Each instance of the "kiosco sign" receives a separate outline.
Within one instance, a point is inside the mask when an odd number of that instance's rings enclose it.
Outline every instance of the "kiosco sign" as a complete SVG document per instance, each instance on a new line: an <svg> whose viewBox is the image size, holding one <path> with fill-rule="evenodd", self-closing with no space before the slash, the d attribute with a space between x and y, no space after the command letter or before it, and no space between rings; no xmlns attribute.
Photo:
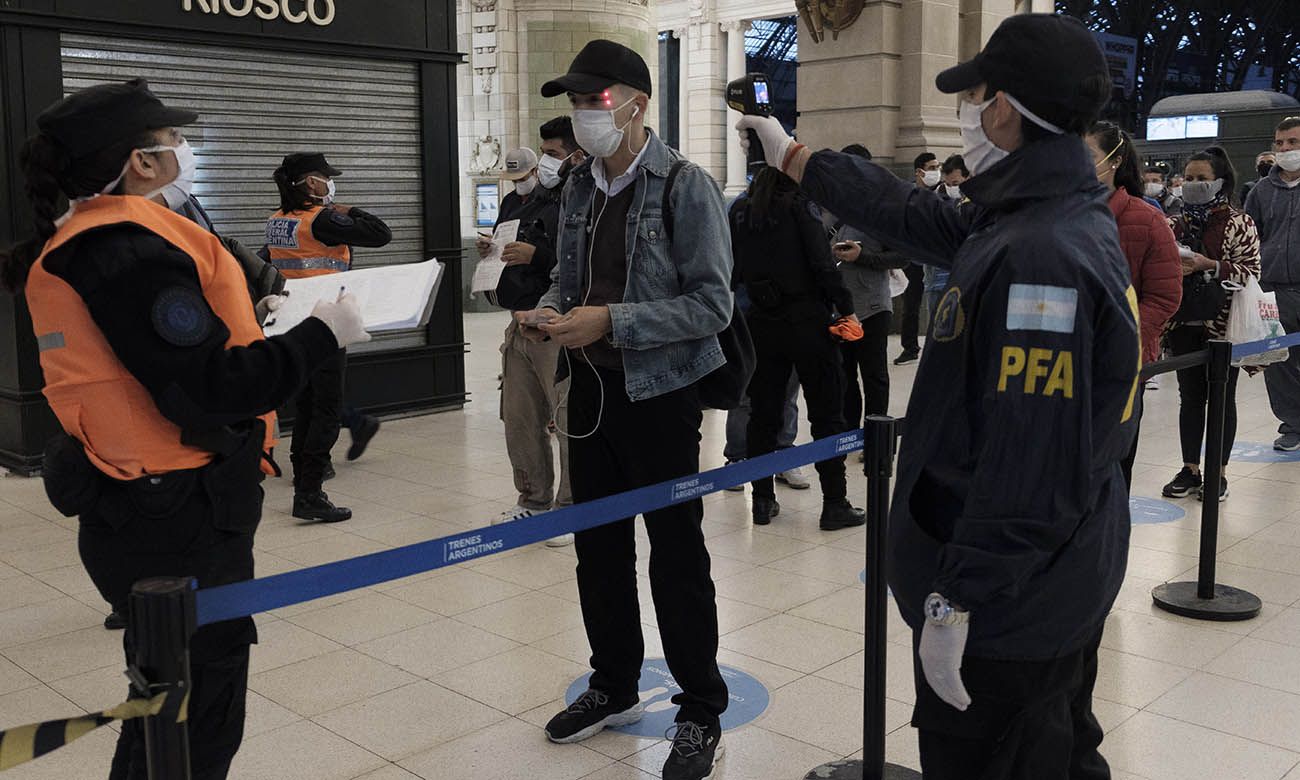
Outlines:
<svg viewBox="0 0 1300 780"><path fill-rule="evenodd" d="M251 14L268 21L282 18L291 23L299 24L309 20L314 24L320 26L329 26L335 18L335 0L182 0L182 11L195 11L217 15L222 13L235 17L245 17Z"/></svg>

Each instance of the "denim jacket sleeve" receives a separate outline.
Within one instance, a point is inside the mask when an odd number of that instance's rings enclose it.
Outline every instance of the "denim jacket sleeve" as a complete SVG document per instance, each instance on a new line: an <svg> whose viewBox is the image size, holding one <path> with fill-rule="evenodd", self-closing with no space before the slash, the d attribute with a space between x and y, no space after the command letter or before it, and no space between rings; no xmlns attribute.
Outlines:
<svg viewBox="0 0 1300 780"><path fill-rule="evenodd" d="M611 304L609 308L612 322L611 344L621 349L646 350L674 343L701 339L719 333L729 323L732 312L732 294L730 288L732 257L729 226L721 194L711 177L697 165L687 164L681 171L670 194L674 217L672 234L667 247L677 278L679 295L653 301Z"/></svg>

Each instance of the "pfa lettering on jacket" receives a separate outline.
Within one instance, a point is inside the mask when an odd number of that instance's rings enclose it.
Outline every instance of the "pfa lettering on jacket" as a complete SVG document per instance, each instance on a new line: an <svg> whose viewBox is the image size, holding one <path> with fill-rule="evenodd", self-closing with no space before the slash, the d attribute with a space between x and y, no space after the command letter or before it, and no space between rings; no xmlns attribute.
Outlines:
<svg viewBox="0 0 1300 780"><path fill-rule="evenodd" d="M283 217L273 217L267 221L265 238L268 247L278 248L295 249L299 248L297 233L300 222L298 219Z"/></svg>
<svg viewBox="0 0 1300 780"><path fill-rule="evenodd" d="M1065 399L1074 399L1074 384L1073 353L1067 349L1058 351L1044 348L1024 348L1013 346L1002 346L999 377L997 388L998 393L1014 392L1018 391L1028 395L1040 395L1046 397L1055 397L1058 393Z"/></svg>

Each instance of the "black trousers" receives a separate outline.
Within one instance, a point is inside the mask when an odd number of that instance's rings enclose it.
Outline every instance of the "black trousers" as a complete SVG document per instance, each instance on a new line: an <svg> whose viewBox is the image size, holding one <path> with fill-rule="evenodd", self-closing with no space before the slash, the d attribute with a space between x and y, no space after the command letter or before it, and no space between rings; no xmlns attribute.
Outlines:
<svg viewBox="0 0 1300 780"><path fill-rule="evenodd" d="M307 383L296 397L290 457L293 469L293 482L296 492L315 492L321 489L324 473L330 462L330 453L339 436L343 411L344 382L346 366L346 352L340 349L335 355L323 363L309 377Z"/></svg>
<svg viewBox="0 0 1300 780"><path fill-rule="evenodd" d="M95 507L80 516L79 551L85 568L105 601L124 615L128 614L128 595L133 584L140 579L159 576L194 576L202 588L249 579L253 576L253 534L260 516L260 477L250 477L237 504L245 508L256 505L256 514L218 515L199 473L180 472L163 476L156 487L127 494L126 488L110 487ZM190 658L192 690L188 706L188 725L193 780L223 780L243 738L250 644L256 642L256 630L250 617L200 627L192 637ZM110 780L146 780L147 770L143 720L124 721L109 776ZM130 664L137 639L129 628L124 637L124 651Z"/></svg>
<svg viewBox="0 0 1300 780"><path fill-rule="evenodd" d="M1097 674L1097 653L1101 638L1100 627L1092 641L1071 655L1048 661L998 661L965 657L960 674L973 702L963 714L942 701L928 686L915 651L920 632L914 636L914 657L917 698L912 724L919 730L920 759L925 780L1110 780L1108 764L1098 751L1104 734L1092 711L1092 696Z"/></svg>
<svg viewBox="0 0 1300 780"><path fill-rule="evenodd" d="M902 346L905 351L919 352L920 316L924 293L924 267L918 263L911 263L903 270L910 283L901 297L901 338Z"/></svg>
<svg viewBox="0 0 1300 780"><path fill-rule="evenodd" d="M1180 399L1179 418L1180 443L1184 463L1200 464L1203 442L1206 434L1208 393L1208 379L1205 365L1176 371ZM1168 335L1168 344L1173 355L1182 355L1204 349L1209 338L1204 326L1184 326L1173 329ZM1223 449L1223 465L1227 466L1237 430L1237 411L1235 398L1240 369L1232 366L1228 377Z"/></svg>
<svg viewBox="0 0 1300 780"><path fill-rule="evenodd" d="M861 420L865 426L865 416L888 414L890 384L888 371L887 340L892 316L891 312L881 312L862 321L863 338L855 342L844 342L841 346L845 383L843 415L846 426L855 429Z"/></svg>
<svg viewBox="0 0 1300 780"><path fill-rule="evenodd" d="M751 413L747 434L748 457L754 457L775 451L781 426L786 384L792 367L797 374L807 406L812 436L818 439L843 433L847 428L843 415L844 391L844 372L838 347L829 334L826 323L817 319L789 320L750 315L748 322L756 353L756 367L748 389L751 405ZM844 456L816 463L823 500L843 499L847 493ZM752 482L755 495L771 497L775 495L772 476Z"/></svg>
<svg viewBox="0 0 1300 780"><path fill-rule="evenodd" d="M577 436L596 428L590 437L572 439L569 447L571 488L576 504L651 484L698 473L702 412L694 386L635 403L626 396L623 372L598 367L599 379L587 363L574 359L569 400L569 431ZM682 692L672 698L680 708L676 719L715 724L728 704L728 691L717 665L718 623L714 585L702 527L703 503L698 497L645 515L645 525L650 541L649 579L667 664ZM636 697L644 647L637 592L634 516L575 534L578 585L585 626L592 653L590 686L616 697ZM602 411L601 382L605 390Z"/></svg>

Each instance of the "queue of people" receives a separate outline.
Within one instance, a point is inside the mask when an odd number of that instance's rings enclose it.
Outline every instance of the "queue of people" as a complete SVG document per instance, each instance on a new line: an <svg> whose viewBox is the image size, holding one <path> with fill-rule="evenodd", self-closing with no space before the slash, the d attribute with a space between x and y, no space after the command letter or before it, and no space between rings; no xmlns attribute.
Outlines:
<svg viewBox="0 0 1300 780"><path fill-rule="evenodd" d="M1140 165L1131 137L1098 117L1110 91L1109 68L1091 33L1070 17L1031 13L1006 19L975 58L940 73L935 86L958 99L963 155L916 157L914 182L900 181L860 146L814 153L789 136L776 118L745 116L737 127L758 134L767 161L729 210L715 182L646 126L651 74L639 54L614 41L592 40L541 95L567 98L573 114L541 126L541 155L526 147L506 154L501 221L520 220L492 301L512 314L503 339L501 416L518 499L500 523L700 472L701 386L727 363L721 340L741 295L755 356L743 457L759 457L780 447L791 381L803 389L814 438L836 435L889 408L888 341L897 271L906 278L902 364L920 360L900 455L888 550L891 590L913 634L916 699L913 716L926 778L1109 778L1092 703L1103 625L1124 577L1129 529L1128 496L1142 405L1139 369L1162 349L1184 355L1223 335L1233 294L1219 283L1260 277L1278 292L1288 327L1300 329L1300 258L1289 249L1300 164L1300 118L1279 124L1272 165L1239 208L1234 167L1217 147L1190 157L1178 184ZM100 593L120 613L132 582L153 575L191 571L203 587L249 579L265 476L275 475L276 409L293 399L293 516L325 523L351 517L323 492L340 427L350 420L357 456L379 424L345 409L346 347L368 340L356 299L343 291L286 334L265 338L260 325L282 302L274 280L347 271L354 247L383 247L392 233L379 216L335 202L337 170L318 152L290 153L274 174L281 201L265 227L268 269L217 236L190 195L195 161L181 130L198 116L163 104L139 81L87 88L45 110L23 157L38 236L0 256L0 281L27 294L50 403L66 433L46 453L46 489L58 510L79 518L81 559ZM649 580L667 665L681 691L662 778L708 780L724 752L721 720L730 696L718 664L718 610L699 496L644 515L650 546ZM587 689L543 727L550 742L572 744L644 716L637 683L646 651L637 592L634 516L549 542L575 545L577 586L593 669ZM188 723L195 779L224 779L242 739L252 619L206 625L195 635ZM1204 371L1178 372L1183 467L1164 495L1227 497L1228 485L1202 486L1199 469L1207 391ZM865 513L848 502L844 457L817 463L824 531L862 526ZM1267 373L1284 449L1300 449L1296 355ZM125 723L111 770L114 780L145 778L143 727ZM769 525L780 511L771 477L752 483L752 523ZM1236 367L1231 375L1225 460L1235 431ZM918 340L923 298L932 314L924 358Z"/></svg>

